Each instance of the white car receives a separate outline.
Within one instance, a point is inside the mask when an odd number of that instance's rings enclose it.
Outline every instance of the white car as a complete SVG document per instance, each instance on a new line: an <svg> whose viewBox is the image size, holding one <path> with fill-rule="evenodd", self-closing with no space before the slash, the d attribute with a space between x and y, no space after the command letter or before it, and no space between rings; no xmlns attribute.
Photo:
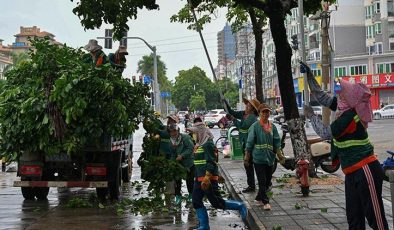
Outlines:
<svg viewBox="0 0 394 230"><path fill-rule="evenodd" d="M178 119L179 117L179 122L182 123L184 122L185 116L187 113L188 115L188 111L179 111L177 114Z"/></svg>
<svg viewBox="0 0 394 230"><path fill-rule="evenodd" d="M373 111L373 118L378 120L384 118L394 118L394 104L389 104L378 110Z"/></svg>
<svg viewBox="0 0 394 230"><path fill-rule="evenodd" d="M222 118L226 115L226 111L225 113L224 109L215 109L208 112L204 117L204 121L206 125L210 128L213 128L219 121Z"/></svg>

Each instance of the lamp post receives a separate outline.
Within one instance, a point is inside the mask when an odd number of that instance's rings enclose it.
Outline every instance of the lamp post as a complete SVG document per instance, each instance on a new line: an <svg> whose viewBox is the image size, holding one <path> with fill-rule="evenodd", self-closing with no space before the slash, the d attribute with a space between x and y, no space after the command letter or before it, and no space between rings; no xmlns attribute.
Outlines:
<svg viewBox="0 0 394 230"><path fill-rule="evenodd" d="M156 46L152 46L147 42L143 39L139 37L123 37L123 39L137 39L143 41L153 53L154 71L153 75L154 81L153 85L154 99L154 107L155 111L161 112L160 101L160 93L158 81L157 72L157 63ZM112 37L97 37L97 39L112 39Z"/></svg>

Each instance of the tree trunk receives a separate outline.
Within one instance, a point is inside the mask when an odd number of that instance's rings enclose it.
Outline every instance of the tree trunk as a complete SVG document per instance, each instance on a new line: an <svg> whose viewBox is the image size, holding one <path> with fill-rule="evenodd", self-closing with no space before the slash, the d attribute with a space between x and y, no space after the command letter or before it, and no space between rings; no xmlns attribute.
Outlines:
<svg viewBox="0 0 394 230"><path fill-rule="evenodd" d="M253 8L249 9L249 14L251 19L253 31L255 39L255 55L254 59L255 67L255 81L256 95L257 99L261 102L265 102L265 100L262 88L262 76L263 78L262 69L262 54L263 42L262 38L263 32L262 28L263 24L263 20L261 19L257 20L255 12Z"/></svg>
<svg viewBox="0 0 394 230"><path fill-rule="evenodd" d="M305 129L303 120L299 116L296 100L291 69L291 61L292 51L287 39L286 29L284 23L285 19L284 15L284 11L279 1L271 1L270 7L269 17L270 27L275 46L275 51L278 79L281 97L284 109L285 118L289 126L291 140L295 157L298 159L302 158L307 159L311 162L310 156L311 156L309 149L307 146Z"/></svg>

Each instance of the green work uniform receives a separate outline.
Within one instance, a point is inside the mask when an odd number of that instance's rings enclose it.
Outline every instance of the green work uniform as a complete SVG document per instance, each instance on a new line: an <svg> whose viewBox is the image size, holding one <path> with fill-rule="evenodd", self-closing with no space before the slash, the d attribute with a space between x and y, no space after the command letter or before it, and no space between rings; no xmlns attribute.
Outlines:
<svg viewBox="0 0 394 230"><path fill-rule="evenodd" d="M169 146L169 152L167 152L167 158L171 160L175 160L178 156L182 156L182 160L180 161L181 165L187 169L190 169L193 165L194 158L193 153L193 149L194 145L189 135L185 134L180 134L181 138L181 139L178 145L173 145L170 139Z"/></svg>
<svg viewBox="0 0 394 230"><path fill-rule="evenodd" d="M246 116L245 111L235 111L230 108L229 111L230 114L236 118L234 121L234 125L238 128L239 132L239 137L242 148L244 148L248 137L248 132L249 128L257 119L256 115L252 114L247 115Z"/></svg>
<svg viewBox="0 0 394 230"><path fill-rule="evenodd" d="M218 175L218 168L214 151L215 146L212 140L209 140L197 148L197 152L196 150L194 157L195 173L196 178L205 176L207 171L211 173L213 175Z"/></svg>

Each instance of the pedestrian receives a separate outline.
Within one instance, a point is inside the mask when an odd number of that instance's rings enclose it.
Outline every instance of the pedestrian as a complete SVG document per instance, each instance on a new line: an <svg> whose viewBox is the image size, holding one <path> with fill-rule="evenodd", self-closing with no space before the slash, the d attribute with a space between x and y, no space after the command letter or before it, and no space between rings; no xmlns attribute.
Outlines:
<svg viewBox="0 0 394 230"><path fill-rule="evenodd" d="M258 107L261 103L256 99L249 100L244 97L243 102L245 103L246 109L243 111L235 111L231 109L226 100L223 101L226 106L229 114L228 116L230 120L233 120L233 124L238 128L239 134L239 139L243 152L243 156L245 156L245 150L249 127L257 120L258 114ZM242 190L243 193L246 193L255 191L255 178L254 173L253 156L249 157L249 162L248 166L244 164L245 170L246 170L247 180L248 187Z"/></svg>
<svg viewBox="0 0 394 230"><path fill-rule="evenodd" d="M189 123L190 119L190 116L187 112L185 115L184 121L185 129L188 128Z"/></svg>
<svg viewBox="0 0 394 230"><path fill-rule="evenodd" d="M91 59L89 59L91 62L95 67L99 67L104 64L108 62L108 59L104 52L102 50L102 46L98 45L98 44L97 40L93 39L92 39L90 40L89 40L88 44L84 46L84 49L88 51L90 53L91 57Z"/></svg>
<svg viewBox="0 0 394 230"><path fill-rule="evenodd" d="M208 200L214 208L233 210L238 210L240 213L243 220L245 220L247 215L247 209L242 202L234 200L224 200L219 193L218 181L219 177L218 166L215 159L214 150L213 136L209 129L206 126L201 125L189 128L188 131L196 134L196 144L194 148L195 179L192 200L193 206L196 212L199 222L199 226L198 230L205 230L209 229L209 223L208 214L203 202L204 195Z"/></svg>
<svg viewBox="0 0 394 230"><path fill-rule="evenodd" d="M179 120L177 116L175 115L170 115L168 116L167 117L167 125L165 126L162 125L158 131L158 134L160 139L159 150L159 154L165 156L166 156L167 153L170 152L170 135L168 131L168 127L173 124L178 124L179 122Z"/></svg>
<svg viewBox="0 0 394 230"><path fill-rule="evenodd" d="M178 161L187 171L186 183L188 192L188 202L191 202L193 190L195 169L194 162L194 158L193 151L194 145L190 136L189 135L180 133L179 127L175 124L171 124L168 126L168 130L170 137L170 146L168 154L167 152L168 159ZM181 190L182 186L182 180L175 180L175 201L176 205L180 204L182 200Z"/></svg>
<svg viewBox="0 0 394 230"><path fill-rule="evenodd" d="M121 45L120 45L118 49L115 53L110 53L108 56L109 61L112 67L114 68L121 73L123 72L126 67L126 59L125 55L128 55L127 49L125 46Z"/></svg>
<svg viewBox="0 0 394 230"><path fill-rule="evenodd" d="M245 156L245 165L249 165L249 158L252 157L255 171L256 171L259 189L256 199L259 203L259 204L263 206L264 210L271 210L271 206L267 195L267 191L271 183L273 166L275 162L276 154L282 163L284 157L281 148L280 138L276 126L271 123L268 119L271 111L268 105L263 103L257 108L259 109L260 119L250 126L246 145Z"/></svg>
<svg viewBox="0 0 394 230"><path fill-rule="evenodd" d="M374 152L374 148L369 139L367 130L368 123L372 121L372 113L370 102L371 92L364 84L360 83L353 84L341 79L335 85L334 89L338 96L331 97L320 92L308 66L302 64L304 69L308 74L308 82L315 90L318 99L332 110L336 111L336 120L332 122L329 129L325 128L325 134L331 135L332 139L331 150L331 156L334 162L340 163L345 176L345 192L347 221L350 229L365 229L365 217L371 229L388 229L388 224L385 215L382 197L382 188L384 173L378 160Z"/></svg>

